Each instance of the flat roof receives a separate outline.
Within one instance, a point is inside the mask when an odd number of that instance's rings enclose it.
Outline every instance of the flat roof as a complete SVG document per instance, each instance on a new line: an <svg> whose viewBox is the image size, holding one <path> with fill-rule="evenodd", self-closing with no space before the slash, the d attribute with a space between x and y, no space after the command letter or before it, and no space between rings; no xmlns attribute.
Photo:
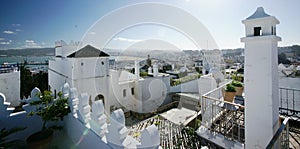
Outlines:
<svg viewBox="0 0 300 149"><path fill-rule="evenodd" d="M166 119L177 125L185 125L183 126L187 125L190 121L194 119L198 113L196 112L198 111L191 110L183 107L181 108L174 108L165 112L159 115Z"/></svg>

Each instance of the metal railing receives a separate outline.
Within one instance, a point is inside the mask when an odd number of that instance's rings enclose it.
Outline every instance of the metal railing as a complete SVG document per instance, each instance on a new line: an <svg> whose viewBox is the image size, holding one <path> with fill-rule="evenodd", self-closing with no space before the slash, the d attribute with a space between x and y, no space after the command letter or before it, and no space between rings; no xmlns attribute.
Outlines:
<svg viewBox="0 0 300 149"><path fill-rule="evenodd" d="M267 149L280 148L287 149L289 148L289 119L290 118L286 117L280 126L271 140L268 144L266 148ZM279 144L279 147L278 146Z"/></svg>
<svg viewBox="0 0 300 149"><path fill-rule="evenodd" d="M283 88L279 88L280 105L279 110L280 114L283 115L287 116L291 116L295 117L300 118L300 91L299 89Z"/></svg>
<svg viewBox="0 0 300 149"><path fill-rule="evenodd" d="M245 136L244 134L245 130L244 119L244 109L245 107L239 104L232 102L223 101L222 96L222 88L227 84L232 82L229 82L203 95L201 101L201 106L202 120L201 124L205 127L209 129L210 131L219 133L223 135L227 138L233 140L240 141L238 142L244 143L245 139L244 140Z"/></svg>

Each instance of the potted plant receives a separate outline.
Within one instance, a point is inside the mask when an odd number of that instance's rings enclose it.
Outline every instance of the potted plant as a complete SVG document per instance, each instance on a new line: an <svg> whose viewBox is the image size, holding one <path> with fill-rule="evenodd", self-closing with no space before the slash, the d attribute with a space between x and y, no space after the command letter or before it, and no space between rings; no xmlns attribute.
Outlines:
<svg viewBox="0 0 300 149"><path fill-rule="evenodd" d="M227 84L223 92L224 101L231 102L233 102L236 92L235 87L231 84Z"/></svg>
<svg viewBox="0 0 300 149"><path fill-rule="evenodd" d="M242 95L244 88L242 83L238 81L232 81L232 83L231 83L235 88L236 92L236 96L242 96Z"/></svg>
<svg viewBox="0 0 300 149"><path fill-rule="evenodd" d="M61 92L58 93L58 98L54 100L54 96L53 96L51 91L49 91L45 90L42 94L36 94L38 95L40 100L34 101L29 104L36 107L36 111L29 112L29 116L31 116L35 115L40 116L43 122L41 130L31 135L27 138L27 141L29 148L44 148L51 142L53 134L53 130L63 128L60 126L49 126L46 124L50 121L56 121L63 120L63 117L69 113L70 112L70 108L68 105L68 99L64 97L63 97Z"/></svg>

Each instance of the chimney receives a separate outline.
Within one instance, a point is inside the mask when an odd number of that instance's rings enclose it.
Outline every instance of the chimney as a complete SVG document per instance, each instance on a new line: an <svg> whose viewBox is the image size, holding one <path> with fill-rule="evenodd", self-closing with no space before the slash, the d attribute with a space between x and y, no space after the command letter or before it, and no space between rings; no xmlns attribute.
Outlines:
<svg viewBox="0 0 300 149"><path fill-rule="evenodd" d="M135 79L138 80L139 80L140 74L140 68L138 60L135 60Z"/></svg>
<svg viewBox="0 0 300 149"><path fill-rule="evenodd" d="M155 63L153 66L153 76L156 77L158 76L158 67Z"/></svg>

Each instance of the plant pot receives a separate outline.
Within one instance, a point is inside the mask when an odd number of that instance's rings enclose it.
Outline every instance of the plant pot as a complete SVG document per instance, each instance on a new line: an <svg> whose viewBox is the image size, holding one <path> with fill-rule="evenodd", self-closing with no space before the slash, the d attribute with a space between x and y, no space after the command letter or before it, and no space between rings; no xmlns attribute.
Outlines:
<svg viewBox="0 0 300 149"><path fill-rule="evenodd" d="M47 130L49 129L41 131L40 131L33 134L28 137L26 141L27 141L27 146L28 144L29 149L42 149L47 148L50 144L53 138L53 130Z"/></svg>
<svg viewBox="0 0 300 149"><path fill-rule="evenodd" d="M227 92L223 90L222 89L224 101L231 102L233 102L234 98L236 94L236 92Z"/></svg>
<svg viewBox="0 0 300 149"><path fill-rule="evenodd" d="M242 96L244 88L245 87L235 87L236 92L236 96Z"/></svg>

